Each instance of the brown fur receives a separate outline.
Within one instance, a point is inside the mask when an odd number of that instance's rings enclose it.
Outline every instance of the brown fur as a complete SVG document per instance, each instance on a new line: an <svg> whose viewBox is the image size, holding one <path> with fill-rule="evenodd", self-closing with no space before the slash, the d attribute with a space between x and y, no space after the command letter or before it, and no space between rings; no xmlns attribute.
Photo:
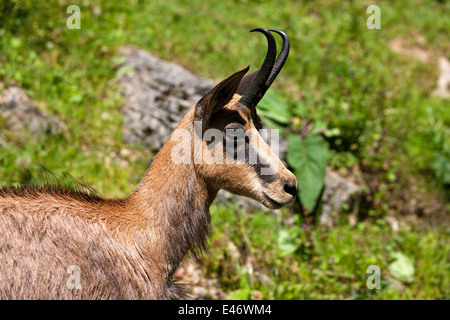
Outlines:
<svg viewBox="0 0 450 320"><path fill-rule="evenodd" d="M281 190L283 181L296 182L295 177L280 163L280 169L270 186L265 186L256 172L245 164L222 165L194 164L174 164L171 160L171 152L176 142L170 138L160 151L136 190L125 199L105 199L93 194L57 187L0 187L0 299L175 299L183 296L182 286L172 283L172 276L182 259L188 254L196 256L204 250L210 231L210 220L209 207L220 188L257 199L269 207L280 207L267 200L267 193L284 203L293 200ZM238 102L240 95L233 95L246 69L233 75L217 86L196 105L191 108L177 128L187 130L194 140L193 120L200 119L207 126L223 129L227 122L234 121L226 118L213 120L219 110L237 111L236 117L245 119L245 128L255 128L259 122L255 111L244 108ZM70 275L67 268L73 265L80 268L81 289L69 289L66 284ZM276 155L270 154L271 161L280 161Z"/></svg>

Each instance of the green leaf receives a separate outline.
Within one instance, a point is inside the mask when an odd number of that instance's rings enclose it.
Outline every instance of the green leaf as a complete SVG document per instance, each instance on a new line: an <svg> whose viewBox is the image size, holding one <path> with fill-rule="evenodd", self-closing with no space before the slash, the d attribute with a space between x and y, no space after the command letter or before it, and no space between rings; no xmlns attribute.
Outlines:
<svg viewBox="0 0 450 320"><path fill-rule="evenodd" d="M324 184L329 147L320 135L316 134L309 134L304 140L298 135L291 134L287 138L289 146L287 156L287 161L293 169L299 184L299 195L302 205L311 213L317 202Z"/></svg>
<svg viewBox="0 0 450 320"><path fill-rule="evenodd" d="M408 282L408 283L413 281L413 276L415 272L413 261L408 257L400 252L394 254L396 260L389 265L389 270L392 276L397 279L404 282Z"/></svg>
<svg viewBox="0 0 450 320"><path fill-rule="evenodd" d="M289 255L295 252L298 248L300 244L296 237L293 237L292 234L285 230L281 230L278 235L278 247L280 251L283 255Z"/></svg>
<svg viewBox="0 0 450 320"><path fill-rule="evenodd" d="M290 115L288 102L282 97L276 94L271 91L268 91L258 105L258 113L261 117L264 123L266 123L270 128L280 129L285 127L285 125L289 123Z"/></svg>

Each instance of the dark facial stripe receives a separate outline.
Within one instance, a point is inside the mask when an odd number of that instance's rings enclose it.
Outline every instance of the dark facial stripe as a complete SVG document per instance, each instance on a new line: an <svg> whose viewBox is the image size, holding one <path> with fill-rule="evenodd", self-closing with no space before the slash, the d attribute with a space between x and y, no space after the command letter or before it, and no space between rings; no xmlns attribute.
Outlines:
<svg viewBox="0 0 450 320"><path fill-rule="evenodd" d="M262 169L265 168L270 168L270 165L261 163L261 156L262 155L258 154L257 159L257 163L255 164L249 164L249 158L246 156L246 162L249 167L253 169L264 186L266 187L277 179L277 173L271 174L272 175L262 174ZM248 155L248 151L256 152L254 148L250 146L246 146L246 155Z"/></svg>
<svg viewBox="0 0 450 320"><path fill-rule="evenodd" d="M237 163L239 153L245 152L244 157L245 161L244 163L256 173L262 184L266 187L277 179L277 173L271 174L262 174L263 168L270 169L270 164L264 164L261 160L261 155L257 153L256 149L252 145L251 147L248 139L245 140L245 146L241 143L239 144L236 137L236 139L233 139L233 163ZM250 152L255 152L251 154L257 154L256 163L250 163ZM223 139L225 154L226 152L226 147L227 139L231 139L231 137L224 137L224 141ZM230 157L232 155L227 155Z"/></svg>

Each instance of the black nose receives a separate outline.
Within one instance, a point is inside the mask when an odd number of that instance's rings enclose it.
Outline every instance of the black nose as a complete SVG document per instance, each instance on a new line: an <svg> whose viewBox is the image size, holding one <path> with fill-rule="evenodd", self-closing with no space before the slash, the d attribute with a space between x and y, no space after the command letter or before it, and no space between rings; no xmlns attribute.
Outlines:
<svg viewBox="0 0 450 320"><path fill-rule="evenodd" d="M292 183L285 183L284 186L284 191L289 194L295 197L297 194L297 189L298 189L297 185L296 185Z"/></svg>

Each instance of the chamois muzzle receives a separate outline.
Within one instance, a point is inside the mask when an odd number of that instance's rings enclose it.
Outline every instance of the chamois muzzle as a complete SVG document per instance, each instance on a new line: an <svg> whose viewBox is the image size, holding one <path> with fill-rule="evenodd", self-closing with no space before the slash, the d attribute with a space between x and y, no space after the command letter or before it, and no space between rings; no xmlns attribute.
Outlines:
<svg viewBox="0 0 450 320"><path fill-rule="evenodd" d="M298 188L298 183L296 184L290 182L286 182L284 185L284 191L289 194L291 195L295 198L297 194Z"/></svg>

